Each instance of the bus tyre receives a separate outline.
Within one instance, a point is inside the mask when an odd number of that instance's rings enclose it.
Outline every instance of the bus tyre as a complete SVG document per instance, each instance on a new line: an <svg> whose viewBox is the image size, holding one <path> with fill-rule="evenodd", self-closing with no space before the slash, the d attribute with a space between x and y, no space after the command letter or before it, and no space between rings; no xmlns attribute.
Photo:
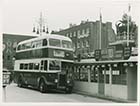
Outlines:
<svg viewBox="0 0 140 106"><path fill-rule="evenodd" d="M18 80L17 86L19 87L23 87L23 81L21 77L19 77Z"/></svg>
<svg viewBox="0 0 140 106"><path fill-rule="evenodd" d="M45 93L46 91L46 85L44 81L41 81L39 85L39 90L41 93Z"/></svg>

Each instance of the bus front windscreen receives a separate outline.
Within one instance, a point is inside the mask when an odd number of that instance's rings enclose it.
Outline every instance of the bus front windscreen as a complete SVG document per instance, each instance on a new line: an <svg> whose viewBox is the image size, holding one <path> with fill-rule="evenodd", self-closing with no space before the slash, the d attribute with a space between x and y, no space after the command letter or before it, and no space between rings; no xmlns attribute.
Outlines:
<svg viewBox="0 0 140 106"><path fill-rule="evenodd" d="M50 60L49 63L49 70L60 70L61 69L61 65L60 61L56 60Z"/></svg>

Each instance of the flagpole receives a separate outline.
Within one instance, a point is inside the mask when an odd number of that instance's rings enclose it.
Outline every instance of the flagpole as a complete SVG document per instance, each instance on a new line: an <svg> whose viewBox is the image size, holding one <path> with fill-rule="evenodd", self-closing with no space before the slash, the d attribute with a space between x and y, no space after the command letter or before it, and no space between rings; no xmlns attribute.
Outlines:
<svg viewBox="0 0 140 106"><path fill-rule="evenodd" d="M101 8L100 10L100 26L99 33L100 31L99 37L100 35L99 43L100 41L99 48L100 50L101 48L101 36L102 32L101 34L102 27L101 29L102 25L102 19L101 12Z"/></svg>
<svg viewBox="0 0 140 106"><path fill-rule="evenodd" d="M42 15L42 11L40 14L39 26L40 24L40 37L42 34L42 26L43 22Z"/></svg>
<svg viewBox="0 0 140 106"><path fill-rule="evenodd" d="M128 10L127 23L127 46L129 46L129 20L130 8L130 3L128 9Z"/></svg>

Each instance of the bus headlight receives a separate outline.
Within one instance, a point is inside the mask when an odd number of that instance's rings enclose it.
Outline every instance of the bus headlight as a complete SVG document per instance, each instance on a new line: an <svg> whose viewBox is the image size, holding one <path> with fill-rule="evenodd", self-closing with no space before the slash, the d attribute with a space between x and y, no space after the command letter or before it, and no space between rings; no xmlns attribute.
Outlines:
<svg viewBox="0 0 140 106"><path fill-rule="evenodd" d="M70 83L70 80L67 80L67 83Z"/></svg>
<svg viewBox="0 0 140 106"><path fill-rule="evenodd" d="M55 83L58 83L58 79L55 79Z"/></svg>

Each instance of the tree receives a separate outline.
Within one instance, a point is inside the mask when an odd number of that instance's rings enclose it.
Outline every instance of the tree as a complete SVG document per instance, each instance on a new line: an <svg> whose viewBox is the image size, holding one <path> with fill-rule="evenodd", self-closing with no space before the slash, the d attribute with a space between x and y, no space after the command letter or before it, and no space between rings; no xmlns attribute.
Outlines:
<svg viewBox="0 0 140 106"><path fill-rule="evenodd" d="M122 20L117 21L116 23L117 35L122 34L122 33L127 32L128 18L128 16L125 12L122 17ZM134 32L135 32L137 27L134 21L133 22L131 16L129 16L129 33L134 34Z"/></svg>

